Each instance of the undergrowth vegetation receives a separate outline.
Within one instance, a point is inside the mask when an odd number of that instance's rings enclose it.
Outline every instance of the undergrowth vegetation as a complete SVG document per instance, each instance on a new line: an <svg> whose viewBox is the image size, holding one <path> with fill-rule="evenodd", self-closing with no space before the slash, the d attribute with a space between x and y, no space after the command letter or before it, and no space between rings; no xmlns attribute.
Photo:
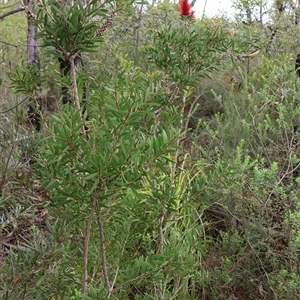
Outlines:
<svg viewBox="0 0 300 300"><path fill-rule="evenodd" d="M2 55L0 113L0 299L192 299L259 299L298 300L300 293L300 239L299 166L300 86L295 73L299 28L290 21L275 17L272 26L248 24L219 17L196 19L179 15L177 4L165 2L154 5L123 0L101 3L76 1L70 6L51 1L38 1L32 9L31 21L39 30L40 55L39 70L27 66L25 51L20 50L26 38L25 19L8 16L0 22L6 33L23 28L16 36L2 36L0 50ZM41 131L35 131L27 117L29 99L40 101L36 107L42 126ZM70 93L71 103L62 104L63 91ZM80 55L85 63L80 68L74 64ZM69 61L69 68L61 69L61 61ZM270 28L278 31L270 38ZM15 27L11 28L11 18L15 18Z"/></svg>

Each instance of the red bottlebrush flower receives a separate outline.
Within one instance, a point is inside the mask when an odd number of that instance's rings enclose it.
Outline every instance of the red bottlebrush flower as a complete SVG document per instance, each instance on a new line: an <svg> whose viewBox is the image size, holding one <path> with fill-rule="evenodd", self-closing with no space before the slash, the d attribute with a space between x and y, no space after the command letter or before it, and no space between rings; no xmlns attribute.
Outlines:
<svg viewBox="0 0 300 300"><path fill-rule="evenodd" d="M183 16L189 16L193 19L195 19L195 12L196 11L192 10L191 4L187 1L189 0L179 0L179 13Z"/></svg>

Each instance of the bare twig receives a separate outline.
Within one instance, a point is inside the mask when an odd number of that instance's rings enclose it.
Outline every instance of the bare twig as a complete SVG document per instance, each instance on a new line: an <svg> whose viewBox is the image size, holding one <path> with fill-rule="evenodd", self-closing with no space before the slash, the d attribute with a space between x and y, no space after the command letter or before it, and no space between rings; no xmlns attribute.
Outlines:
<svg viewBox="0 0 300 300"><path fill-rule="evenodd" d="M118 266L116 269L114 278L113 278L108 296L107 295L107 299L109 299L111 297L114 290L114 288L119 272L120 267ZM120 259L121 259L124 253L127 243L129 236L129 234L131 225L130 223L130 227L129 225L127 232L127 235L123 243L123 247L121 252Z"/></svg>
<svg viewBox="0 0 300 300"><path fill-rule="evenodd" d="M163 203L162 211L162 215L160 217L158 221L158 253L161 254L163 253L164 237L163 231L163 227L165 215L166 210L165 208L165 204ZM163 292L163 288L161 280L158 284L157 291L157 296L159 299L163 299L164 297Z"/></svg>
<svg viewBox="0 0 300 300"><path fill-rule="evenodd" d="M87 228L87 230L84 237L84 246L83 250L84 260L83 281L83 294L85 294L85 296L88 292L88 274L87 270L88 260L88 252L90 236L91 232L91 228L94 215L95 208L100 191L100 189L97 189L95 193L93 204L93 206L91 210Z"/></svg>
<svg viewBox="0 0 300 300"><path fill-rule="evenodd" d="M119 271L119 265L116 270L116 272L113 280L111 286L108 296L108 298L112 295L114 284L115 286L116 281Z"/></svg>
<svg viewBox="0 0 300 300"><path fill-rule="evenodd" d="M193 101L190 106L190 108L187 116L187 120L185 124L185 131L189 130L188 129L188 125L193 112L194 108L198 101L201 97L204 94L202 93L198 95Z"/></svg>
<svg viewBox="0 0 300 300"><path fill-rule="evenodd" d="M158 253L162 253L164 241L163 228L165 213L165 208L163 204L162 214L159 219L158 222Z"/></svg>
<svg viewBox="0 0 300 300"><path fill-rule="evenodd" d="M176 171L178 164L179 150L177 149L174 155L174 161L171 172L171 186L174 183ZM185 90L182 100L182 111L184 111L185 106L186 102L186 98L187 94ZM176 146L179 146L181 141L179 138L176 143ZM181 119L180 126L183 130L183 119Z"/></svg>
<svg viewBox="0 0 300 300"><path fill-rule="evenodd" d="M102 269L106 287L109 294L110 292L111 294L111 287L109 279L108 271L107 266L106 254L105 243L104 233L103 222L101 213L101 209L98 204L98 209L97 213L98 217L97 219L99 231L100 244L101 252ZM97 205L98 203L98 198L97 200Z"/></svg>
<svg viewBox="0 0 300 300"><path fill-rule="evenodd" d="M78 89L76 77L76 70L74 60L78 53L76 53L69 58L71 72L73 87L73 95L75 103L76 108L78 109L79 117L82 122L83 119L81 109L80 101L78 91ZM84 126L82 128L82 134L85 135L86 133Z"/></svg>
<svg viewBox="0 0 300 300"><path fill-rule="evenodd" d="M77 54L76 52L76 55L72 55L69 59L70 63L71 72L73 87L73 95L75 102L76 108L80 111L81 108L80 103L78 91L76 76L76 71L75 67L74 58L75 58ZM80 119L82 118L81 113L79 113Z"/></svg>
<svg viewBox="0 0 300 300"><path fill-rule="evenodd" d="M15 44L0 40L0 43L3 44L10 46L12 46L16 48L22 46L28 46L28 44L23 43Z"/></svg>
<svg viewBox="0 0 300 300"><path fill-rule="evenodd" d="M25 8L23 7L19 7L17 8L7 12L0 15L0 20L5 18L6 17L11 15L25 10Z"/></svg>
<svg viewBox="0 0 300 300"><path fill-rule="evenodd" d="M21 246L16 246L7 242L3 241L0 242L0 243L6 247L7 247L11 249L19 250L24 251L28 250L28 248Z"/></svg>

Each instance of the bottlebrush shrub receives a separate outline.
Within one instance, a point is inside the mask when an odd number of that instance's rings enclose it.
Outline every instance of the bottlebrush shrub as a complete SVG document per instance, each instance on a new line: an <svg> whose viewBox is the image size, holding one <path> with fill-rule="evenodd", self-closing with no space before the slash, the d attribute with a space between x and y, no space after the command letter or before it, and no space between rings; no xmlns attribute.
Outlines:
<svg viewBox="0 0 300 300"><path fill-rule="evenodd" d="M164 159L169 160L163 155L176 150L175 143L181 134L176 127L176 123L181 118L172 107L165 108L163 115L165 121L159 125L159 130L155 125L159 120L159 115L155 113L161 106L163 94L163 90L158 83L149 82L146 76L139 73L138 69L125 72L121 65L118 65L120 73L116 87L114 82L107 83L106 87L102 90L94 91L90 97L89 118L88 125L90 132L88 137L81 136L80 129L84 123L79 118L74 107L67 105L56 115L51 118L52 125L48 128L49 137L44 140L39 161L46 175L52 177L50 181L46 179L47 184L46 188L52 190L56 205L62 205L73 202L72 197L66 197L63 191L70 185L69 191L76 189L76 199L81 202L91 201L90 195L97 187L96 181L106 190L111 186L125 184L136 183L147 174L147 169L157 163L157 167L162 168Z"/></svg>
<svg viewBox="0 0 300 300"><path fill-rule="evenodd" d="M162 228L166 221L160 222L162 213L169 205L165 194L157 192L154 196L143 193L146 177L148 183L154 184L158 178L167 178L171 171L169 161L178 148L178 140L182 135L177 125L181 119L181 114L171 105L164 104L164 91L157 76L143 74L129 62L120 57L116 61L114 74L110 74L106 82L102 82L92 93L88 102L89 120L87 124L89 131L88 137L81 134L81 129L84 124L75 108L66 104L60 112L51 117L46 135L41 144L37 171L45 189L50 192L51 214L66 223L75 236L84 235L81 253L87 259L72 254L72 259L65 258L63 262L77 269L73 280L79 282L84 274L89 274L85 276L95 276L93 280L109 294L119 295L123 299L130 299L124 288L139 280L140 274L147 282L146 289L156 297L154 292L162 279L190 261L185 262L188 255L178 259L176 250L172 256L168 253L162 253L162 241L160 251L156 248L159 243L155 228L160 224ZM163 190L171 190L169 181L159 183ZM73 249L80 247L75 237ZM87 262L79 267L81 261ZM94 266L98 266L94 275ZM88 283L84 280L83 287Z"/></svg>
<svg viewBox="0 0 300 300"><path fill-rule="evenodd" d="M185 17L180 20L166 24L162 30L153 30L153 43L144 50L150 61L163 72L164 75L177 84L184 88L188 86L196 86L202 78L209 75L213 70L217 69L223 59L228 55L232 42L230 39L230 34L223 28L213 24L210 24L204 21L194 21L189 17ZM180 5L180 13L184 15L190 15L190 11L186 5L184 10Z"/></svg>

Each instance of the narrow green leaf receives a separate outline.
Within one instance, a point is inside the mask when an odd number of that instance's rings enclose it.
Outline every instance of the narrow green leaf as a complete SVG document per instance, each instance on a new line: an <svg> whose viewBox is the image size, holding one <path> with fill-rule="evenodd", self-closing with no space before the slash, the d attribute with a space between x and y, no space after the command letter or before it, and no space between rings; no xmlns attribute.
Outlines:
<svg viewBox="0 0 300 300"><path fill-rule="evenodd" d="M52 179L48 184L45 189L48 190L53 189L59 186L59 184L57 180L56 179Z"/></svg>
<svg viewBox="0 0 300 300"><path fill-rule="evenodd" d="M85 176L84 177L85 180L89 180L98 176L100 174L96 173L91 173L93 174L89 174Z"/></svg>
<svg viewBox="0 0 300 300"><path fill-rule="evenodd" d="M96 297L95 299L90 297L86 295L81 295L82 299L87 300L93 300L97 299Z"/></svg>
<svg viewBox="0 0 300 300"><path fill-rule="evenodd" d="M97 298L97 293L93 286L91 285L89 285L89 291L88 296L91 297L91 298L96 300Z"/></svg>

